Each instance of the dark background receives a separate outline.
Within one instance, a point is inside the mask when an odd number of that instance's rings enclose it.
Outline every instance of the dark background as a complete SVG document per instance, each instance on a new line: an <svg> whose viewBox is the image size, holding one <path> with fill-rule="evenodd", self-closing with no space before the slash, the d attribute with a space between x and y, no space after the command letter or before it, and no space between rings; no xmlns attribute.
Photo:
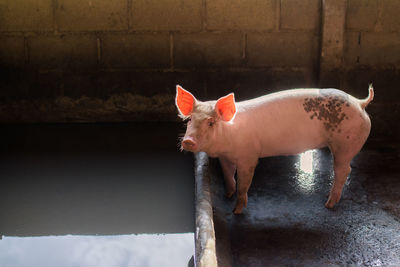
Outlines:
<svg viewBox="0 0 400 267"><path fill-rule="evenodd" d="M368 83L374 82L375 100L368 108L372 120L372 138L398 139L400 127L398 121L399 116L400 18L400 1L352 0L331 1L309 0L253 0L241 1L219 0L167 0L163 1L125 0L106 1L102 0L47 0L27 1L4 0L0 4L0 122L110 122L133 121L177 121L174 103L175 85L180 84L202 100L216 98L233 90L238 101L283 89L302 87L337 87L359 98L367 97Z"/></svg>

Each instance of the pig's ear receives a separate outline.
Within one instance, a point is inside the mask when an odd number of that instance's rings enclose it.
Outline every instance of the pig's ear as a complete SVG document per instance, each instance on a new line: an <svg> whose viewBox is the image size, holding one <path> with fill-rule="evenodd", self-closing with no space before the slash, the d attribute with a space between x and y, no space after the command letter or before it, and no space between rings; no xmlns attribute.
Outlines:
<svg viewBox="0 0 400 267"><path fill-rule="evenodd" d="M232 93L228 95L220 98L217 101L215 108L218 115L221 119L228 122L233 120L235 116L237 111L235 101L234 94Z"/></svg>
<svg viewBox="0 0 400 267"><path fill-rule="evenodd" d="M192 112L194 105L195 101L195 97L188 91L182 88L181 86L177 85L176 88L176 97L175 102L179 112L180 112L182 116L186 117L189 116Z"/></svg>

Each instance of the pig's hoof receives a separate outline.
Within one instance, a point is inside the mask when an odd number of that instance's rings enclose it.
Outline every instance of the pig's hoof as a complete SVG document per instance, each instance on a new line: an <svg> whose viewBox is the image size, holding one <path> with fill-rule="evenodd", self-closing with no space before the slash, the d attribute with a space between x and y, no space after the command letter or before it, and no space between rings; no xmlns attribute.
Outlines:
<svg viewBox="0 0 400 267"><path fill-rule="evenodd" d="M325 207L329 209L333 209L336 203L335 202L330 200L329 198L328 200L325 204Z"/></svg>
<svg viewBox="0 0 400 267"><path fill-rule="evenodd" d="M231 192L226 192L225 195L226 198L230 199L233 195L235 192L236 191L229 191Z"/></svg>
<svg viewBox="0 0 400 267"><path fill-rule="evenodd" d="M233 213L237 215L237 214L241 214L243 209L243 207L235 207L235 210L234 208Z"/></svg>
<svg viewBox="0 0 400 267"><path fill-rule="evenodd" d="M340 200L340 194L330 193L330 194L326 203L325 202L325 207L329 209L335 208L334 207Z"/></svg>

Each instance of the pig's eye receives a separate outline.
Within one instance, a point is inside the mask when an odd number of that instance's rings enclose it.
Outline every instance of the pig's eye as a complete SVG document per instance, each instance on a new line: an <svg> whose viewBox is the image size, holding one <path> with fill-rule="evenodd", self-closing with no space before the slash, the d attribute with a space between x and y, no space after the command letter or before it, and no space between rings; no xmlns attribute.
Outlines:
<svg viewBox="0 0 400 267"><path fill-rule="evenodd" d="M208 126L211 127L215 124L215 121L211 120L208 120Z"/></svg>

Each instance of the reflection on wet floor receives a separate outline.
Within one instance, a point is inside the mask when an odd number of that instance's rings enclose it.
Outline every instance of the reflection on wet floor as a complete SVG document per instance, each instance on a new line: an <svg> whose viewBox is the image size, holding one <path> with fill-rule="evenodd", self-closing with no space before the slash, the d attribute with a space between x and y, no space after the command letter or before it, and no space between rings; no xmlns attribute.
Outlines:
<svg viewBox="0 0 400 267"><path fill-rule="evenodd" d="M304 152L299 155L299 170L307 174L312 174L313 172L313 156L315 152L315 150L309 150L305 152Z"/></svg>
<svg viewBox="0 0 400 267"><path fill-rule="evenodd" d="M172 267L181 266L188 266L194 251L193 233L185 234L164 234L160 235L154 234L99 236L78 236L74 235L60 236L26 237L4 237L0 242L0 265L5 267L8 266L28 267L37 266L44 267L48 266L67 267L110 267L131 266L140 267L144 266L151 267L168 266Z"/></svg>
<svg viewBox="0 0 400 267"><path fill-rule="evenodd" d="M399 204L400 180L398 176L400 165L394 163L400 161L400 145L396 143L375 143L369 142L351 162L352 171L344 188L341 202L331 211L324 207L333 180L332 157L328 149L311 150L296 156L263 158L256 169L252 184L248 193L248 204L241 215L233 215L232 211L236 198L228 199L224 196L224 187L221 170L218 161L210 160L210 168L217 252L221 263L227 262L234 266L388 266L400 266L400 219Z"/></svg>
<svg viewBox="0 0 400 267"><path fill-rule="evenodd" d="M187 266L194 252L194 194L193 161L191 154L180 153L176 148L178 125L165 123L153 124L130 124L30 125L16 125L2 126L0 130L4 137L0 142L0 238L0 266L78 266Z"/></svg>
<svg viewBox="0 0 400 267"><path fill-rule="evenodd" d="M295 164L297 170L296 177L298 186L298 190L304 193L309 193L314 191L315 181L314 168L314 164L316 165L315 168L318 169L318 160L314 161L314 155L316 152L316 150L310 150L305 152L304 152L299 155L299 160L300 161Z"/></svg>

